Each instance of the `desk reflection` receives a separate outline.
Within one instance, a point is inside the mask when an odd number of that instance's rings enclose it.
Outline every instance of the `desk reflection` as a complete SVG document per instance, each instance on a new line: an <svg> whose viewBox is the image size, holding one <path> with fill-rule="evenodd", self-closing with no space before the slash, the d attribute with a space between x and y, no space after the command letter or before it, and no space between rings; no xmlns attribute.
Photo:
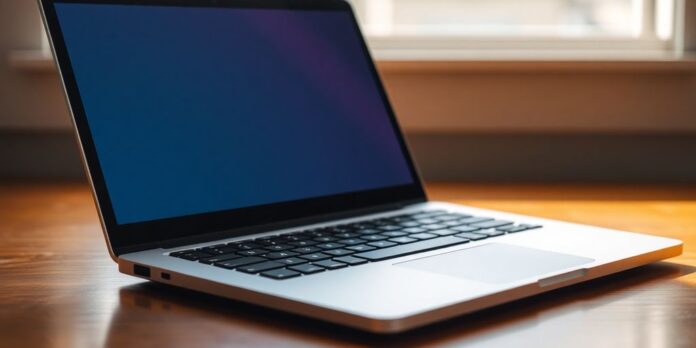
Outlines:
<svg viewBox="0 0 696 348"><path fill-rule="evenodd" d="M126 286L120 289L118 306L113 313L105 342L107 346L226 346L252 346L265 347L288 346L395 346L470 345L489 347L588 347L693 347L696 342L696 284L682 279L693 278L695 267L663 262L642 267L604 278L475 313L398 335L376 335L252 305L150 282Z"/></svg>

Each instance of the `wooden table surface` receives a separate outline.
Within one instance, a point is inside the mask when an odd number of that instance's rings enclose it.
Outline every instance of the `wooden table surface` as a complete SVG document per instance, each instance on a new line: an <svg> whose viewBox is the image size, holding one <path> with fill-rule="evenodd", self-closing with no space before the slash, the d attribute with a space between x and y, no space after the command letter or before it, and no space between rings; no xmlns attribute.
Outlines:
<svg viewBox="0 0 696 348"><path fill-rule="evenodd" d="M167 347L248 346L266 347L287 346L435 346L468 345L488 347L696 347L696 186L528 185L429 184L431 198L458 202L471 205L678 238L685 241L685 251L682 256L601 279L468 315L399 335L383 336L364 333L317 321L194 292L143 281L120 274L107 252L87 186L77 183L0 183L0 347L52 347L137 346Z"/></svg>

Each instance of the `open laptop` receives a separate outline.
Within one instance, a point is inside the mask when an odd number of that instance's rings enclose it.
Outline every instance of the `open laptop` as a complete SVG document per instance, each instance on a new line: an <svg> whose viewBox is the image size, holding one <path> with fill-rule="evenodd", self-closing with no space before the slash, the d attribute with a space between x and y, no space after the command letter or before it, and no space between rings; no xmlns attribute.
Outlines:
<svg viewBox="0 0 696 348"><path fill-rule="evenodd" d="M348 3L338 0L237 0L40 0L40 4L62 78L110 253L122 273L321 319L374 332L397 332L681 254L682 243L676 240L428 201L391 107Z"/></svg>

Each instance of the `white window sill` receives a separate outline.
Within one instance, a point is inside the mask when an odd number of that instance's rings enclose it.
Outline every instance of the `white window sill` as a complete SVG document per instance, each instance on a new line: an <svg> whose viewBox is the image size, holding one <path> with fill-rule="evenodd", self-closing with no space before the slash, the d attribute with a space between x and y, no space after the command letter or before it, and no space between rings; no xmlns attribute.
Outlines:
<svg viewBox="0 0 696 348"><path fill-rule="evenodd" d="M407 50L381 49L372 51L381 73L420 72L424 73L451 72L526 72L533 71L570 72L635 72L639 71L652 72L696 72L696 55L678 55L667 52L628 52L624 51L610 52L573 51L565 50L561 51L517 50L513 51L497 50L480 51L464 50ZM11 67L20 71L35 72L55 72L55 65L51 56L40 50L34 51L15 51L10 54L9 61Z"/></svg>

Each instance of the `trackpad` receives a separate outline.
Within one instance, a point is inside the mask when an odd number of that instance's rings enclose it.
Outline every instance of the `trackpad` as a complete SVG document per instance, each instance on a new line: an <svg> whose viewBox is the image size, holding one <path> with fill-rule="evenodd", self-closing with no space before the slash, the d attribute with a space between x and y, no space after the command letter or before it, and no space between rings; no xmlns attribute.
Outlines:
<svg viewBox="0 0 696 348"><path fill-rule="evenodd" d="M481 246L437 255L400 263L395 265L409 268L463 278L488 283L505 283L542 275L593 262L594 259L567 254L553 252L505 244L492 243Z"/></svg>

